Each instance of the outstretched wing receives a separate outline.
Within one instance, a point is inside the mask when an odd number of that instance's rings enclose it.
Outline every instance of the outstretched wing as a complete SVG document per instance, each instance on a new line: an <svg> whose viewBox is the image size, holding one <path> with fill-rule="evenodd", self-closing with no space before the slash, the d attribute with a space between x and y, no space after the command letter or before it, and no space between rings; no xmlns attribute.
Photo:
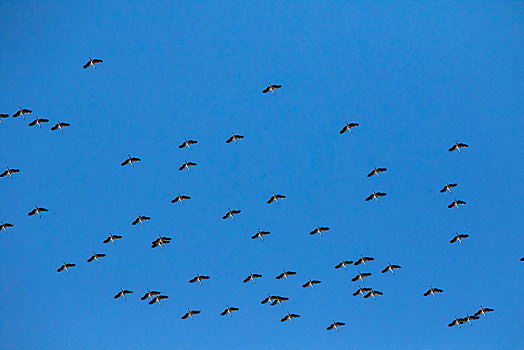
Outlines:
<svg viewBox="0 0 524 350"><path fill-rule="evenodd" d="M223 316L227 314L228 313L228 309L226 309L220 314Z"/></svg>
<svg viewBox="0 0 524 350"><path fill-rule="evenodd" d="M380 272L385 273L389 271L390 270L390 266L389 265Z"/></svg>
<svg viewBox="0 0 524 350"><path fill-rule="evenodd" d="M13 113L12 117L15 118L19 117L22 113L20 110L18 111L14 114Z"/></svg>
<svg viewBox="0 0 524 350"><path fill-rule="evenodd" d="M193 279L189 280L189 283L194 283L199 280L198 276L194 277Z"/></svg>
<svg viewBox="0 0 524 350"><path fill-rule="evenodd" d="M185 162L179 169L181 172L186 166Z"/></svg>
<svg viewBox="0 0 524 350"><path fill-rule="evenodd" d="M365 200L368 201L372 200L374 198L374 194L369 195Z"/></svg>
<svg viewBox="0 0 524 350"><path fill-rule="evenodd" d="M266 93L270 91L270 86L269 85L268 87L261 92Z"/></svg>
<svg viewBox="0 0 524 350"><path fill-rule="evenodd" d="M34 209L28 213L28 216L31 216L36 214L37 213L37 209L36 208Z"/></svg>
<svg viewBox="0 0 524 350"><path fill-rule="evenodd" d="M285 274L283 273L279 274L277 277L276 275L276 279L282 279L283 278Z"/></svg>
<svg viewBox="0 0 524 350"><path fill-rule="evenodd" d="M273 196L266 202L269 204L273 202L274 202L275 198L275 196Z"/></svg>
<svg viewBox="0 0 524 350"><path fill-rule="evenodd" d="M370 177L374 175L375 174L375 170L371 171L368 175L367 173L367 177Z"/></svg>
<svg viewBox="0 0 524 350"><path fill-rule="evenodd" d="M354 277L351 281L357 281L360 277L360 275L358 275Z"/></svg>
<svg viewBox="0 0 524 350"><path fill-rule="evenodd" d="M326 330L332 330L335 326L334 322L333 324L332 324L326 328L328 329Z"/></svg>
<svg viewBox="0 0 524 350"><path fill-rule="evenodd" d="M88 262L93 262L91 261L95 260L95 255L91 256L87 261Z"/></svg>
<svg viewBox="0 0 524 350"><path fill-rule="evenodd" d="M122 161L121 166L124 166L130 163L130 159L129 158L127 159L123 162Z"/></svg>
<svg viewBox="0 0 524 350"><path fill-rule="evenodd" d="M252 277L250 276L252 275L249 276L242 281L245 283L246 283L250 281Z"/></svg>
<svg viewBox="0 0 524 350"><path fill-rule="evenodd" d="M57 272L61 272L61 271L65 270L65 266L66 268L65 264L61 266L57 269Z"/></svg>
<svg viewBox="0 0 524 350"><path fill-rule="evenodd" d="M37 120L32 121L30 124L29 122L29 126L33 126L37 124Z"/></svg>
<svg viewBox="0 0 524 350"><path fill-rule="evenodd" d="M91 61L89 61L82 67L85 69L89 67L91 63Z"/></svg>
<svg viewBox="0 0 524 350"><path fill-rule="evenodd" d="M55 124L51 129L53 131L57 130L59 128L59 124Z"/></svg>
<svg viewBox="0 0 524 350"><path fill-rule="evenodd" d="M187 319L189 317L189 313L184 314L181 318L182 319Z"/></svg>
<svg viewBox="0 0 524 350"><path fill-rule="evenodd" d="M344 267L344 263L342 262L335 266L335 269L338 269L342 267L343 265Z"/></svg>
<svg viewBox="0 0 524 350"><path fill-rule="evenodd" d="M104 61L100 59L93 59L93 63L100 63Z"/></svg>
<svg viewBox="0 0 524 350"><path fill-rule="evenodd" d="M9 173L7 170L5 171L4 172L0 174L0 177L4 177Z"/></svg>
<svg viewBox="0 0 524 350"><path fill-rule="evenodd" d="M459 143L458 146L461 147L465 148L470 147L468 145L463 143Z"/></svg>
<svg viewBox="0 0 524 350"><path fill-rule="evenodd" d="M380 192L376 192L376 196L379 197L383 197L387 195L387 193Z"/></svg>
<svg viewBox="0 0 524 350"><path fill-rule="evenodd" d="M348 127L346 124L340 131L339 133L341 134L345 133L348 129Z"/></svg>
<svg viewBox="0 0 524 350"><path fill-rule="evenodd" d="M139 223L140 219L139 218L135 219L132 223L132 225L135 225Z"/></svg>
<svg viewBox="0 0 524 350"><path fill-rule="evenodd" d="M234 137L232 135L230 138L226 140L226 143L231 143L233 141Z"/></svg>

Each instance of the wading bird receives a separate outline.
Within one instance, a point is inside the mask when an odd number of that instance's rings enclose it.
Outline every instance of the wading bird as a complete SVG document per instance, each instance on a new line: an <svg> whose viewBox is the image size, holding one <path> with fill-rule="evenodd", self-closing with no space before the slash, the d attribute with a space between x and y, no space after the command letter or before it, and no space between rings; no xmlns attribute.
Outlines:
<svg viewBox="0 0 524 350"><path fill-rule="evenodd" d="M161 307L161 300L167 299L168 297L169 296L161 295L157 295L159 296L155 296L150 302L149 300L149 305L152 305L158 302Z"/></svg>
<svg viewBox="0 0 524 350"><path fill-rule="evenodd" d="M383 295L383 293L379 291L371 289L364 297L365 298L369 298L371 295L375 301L375 295Z"/></svg>
<svg viewBox="0 0 524 350"><path fill-rule="evenodd" d="M309 279L306 283L302 285L302 288L312 287L310 288L314 289L314 285L319 284L322 282L319 280L313 280Z"/></svg>
<svg viewBox="0 0 524 350"><path fill-rule="evenodd" d="M32 111L28 109L22 109L20 106L19 109L13 116L15 118L19 117L21 114L25 120L25 114L29 114L33 112Z"/></svg>
<svg viewBox="0 0 524 350"><path fill-rule="evenodd" d="M346 324L343 322L337 322L339 321L335 322L333 319L333 323L327 327L327 331L328 330L336 329L338 332L338 327L344 326Z"/></svg>
<svg viewBox="0 0 524 350"><path fill-rule="evenodd" d="M35 209L34 209L28 213L28 216L32 216L36 214L41 218L41 213L48 212L49 210L45 208L41 208L35 205Z"/></svg>
<svg viewBox="0 0 524 350"><path fill-rule="evenodd" d="M452 203L448 205L448 208L452 208L456 206L458 210L460 205L464 205L467 203L464 201L455 199Z"/></svg>
<svg viewBox="0 0 524 350"><path fill-rule="evenodd" d="M121 289L120 292L117 293L114 297L114 299L119 299L117 298L123 297L125 301L126 298L126 295L134 293L132 292L134 291L126 290Z"/></svg>
<svg viewBox="0 0 524 350"><path fill-rule="evenodd" d="M47 123L49 121L48 119L35 117L35 120L30 123L29 122L29 126L33 126L38 124L38 125L41 129L41 124L43 123Z"/></svg>
<svg viewBox="0 0 524 350"><path fill-rule="evenodd" d="M0 114L0 124L2 123L2 119L5 119L9 117L9 114Z"/></svg>
<svg viewBox="0 0 524 350"><path fill-rule="evenodd" d="M318 233L321 237L322 236L322 232L324 232L330 230L330 228L328 227L321 227L317 225L317 228L309 233L311 234L309 235L314 235Z"/></svg>
<svg viewBox="0 0 524 350"><path fill-rule="evenodd" d="M9 223L5 223L1 221L0 220L1 225L0 223L0 231L3 230L6 232L7 232L7 228L9 228L13 227L13 225Z"/></svg>
<svg viewBox="0 0 524 350"><path fill-rule="evenodd" d="M57 270L57 272L61 272L65 270L68 272L69 272L69 268L75 267L77 265L72 263L67 263L63 262L63 266L62 264Z"/></svg>
<svg viewBox="0 0 524 350"><path fill-rule="evenodd" d="M234 215L241 213L241 210L230 210L228 207L228 212L221 218L224 219L224 220L229 218L230 216L234 221Z"/></svg>
<svg viewBox="0 0 524 350"><path fill-rule="evenodd" d="M366 292L372 291L371 290L371 288L363 288L359 286L359 289L353 293L353 296L359 296L357 295L362 294L364 296Z"/></svg>
<svg viewBox="0 0 524 350"><path fill-rule="evenodd" d="M21 171L18 169L11 169L8 167L7 166L7 170L0 174L0 177L4 177L8 175L9 175L12 180L12 174L15 174Z"/></svg>
<svg viewBox="0 0 524 350"><path fill-rule="evenodd" d="M163 249L163 245L170 243L171 239L172 238L167 237L163 237L159 235L159 238L158 238L154 241L151 243L151 248L155 248L159 246Z"/></svg>
<svg viewBox="0 0 524 350"><path fill-rule="evenodd" d="M461 243L462 245L462 239L469 237L469 234L459 234L457 233L450 242L451 244L457 242L457 241Z"/></svg>
<svg viewBox="0 0 524 350"><path fill-rule="evenodd" d="M114 244L115 244L115 240L118 240L122 238L122 236L116 235L112 235L110 232L110 236L107 239L102 242L105 244L111 242Z"/></svg>
<svg viewBox="0 0 524 350"><path fill-rule="evenodd" d="M442 293L443 291L442 289L434 288L431 286L429 290L424 293L424 296L429 296L431 293L436 299L436 293Z"/></svg>
<svg viewBox="0 0 524 350"><path fill-rule="evenodd" d="M465 319L459 318L458 319L455 315L455 318L452 322L448 324L448 327L452 327L456 325L458 325L460 329L461 328L461 324L465 323L466 321Z"/></svg>
<svg viewBox="0 0 524 350"><path fill-rule="evenodd" d="M280 322L284 322L290 320L292 324L293 322L293 318L298 318L301 316L298 314L292 314L288 312L290 311L288 311L286 316L280 320L282 321Z"/></svg>
<svg viewBox="0 0 524 350"><path fill-rule="evenodd" d="M382 273L388 273L386 272L391 271L393 275L394 273L394 269L401 269L401 266L397 265L391 265L388 261L388 266L382 270Z"/></svg>
<svg viewBox="0 0 524 350"><path fill-rule="evenodd" d="M105 257L107 255L105 254L100 254L93 252L93 254L87 261L87 262L91 262L95 260L98 262L99 262L99 258Z"/></svg>
<svg viewBox="0 0 524 350"><path fill-rule="evenodd" d="M363 257L361 254L361 258L357 260L357 261L353 264L357 266L363 263L367 268L367 266L366 262L374 261L374 258L372 257Z"/></svg>
<svg viewBox="0 0 524 350"><path fill-rule="evenodd" d="M248 281L253 281L253 283L255 283L255 279L257 278L261 278L263 276L259 274L254 274L250 273L250 275L242 281L245 283L250 282Z"/></svg>
<svg viewBox="0 0 524 350"><path fill-rule="evenodd" d="M281 85L272 85L269 81L269 86L261 92L266 93L268 93L270 91L274 94L275 94L275 90L280 89L281 87Z"/></svg>
<svg viewBox="0 0 524 350"><path fill-rule="evenodd" d="M457 185L457 183L452 183L450 184L446 183L444 187L439 191L442 193L446 193L444 192L449 191L451 194L452 192L452 188L456 187Z"/></svg>
<svg viewBox="0 0 524 350"><path fill-rule="evenodd" d="M194 320L193 315L201 314L199 313L202 311L198 310L190 310L188 307L188 312L181 317L181 319L187 319L189 317Z"/></svg>
<svg viewBox="0 0 524 350"><path fill-rule="evenodd" d="M69 127L70 125L69 123L63 122L58 121L58 123L54 125L51 129L53 131L60 129L60 130L63 134L63 128L65 127Z"/></svg>
<svg viewBox="0 0 524 350"><path fill-rule="evenodd" d="M132 225L138 225L136 224L141 223L144 227L144 221L149 221L150 219L150 217L145 216L141 216L139 213L137 219L135 219L132 223Z"/></svg>
<svg viewBox="0 0 524 350"><path fill-rule="evenodd" d="M141 299L142 300L147 300L149 297L152 301L154 298L154 297L160 295L160 292L158 291L150 291L148 288L147 291Z"/></svg>
<svg viewBox="0 0 524 350"><path fill-rule="evenodd" d="M347 269L347 266L353 264L353 261L350 260L346 261L342 259L341 258L341 262L337 265L336 264L335 269L339 269L343 267L345 268L343 269Z"/></svg>
<svg viewBox="0 0 524 350"><path fill-rule="evenodd" d="M372 273L363 273L359 272L352 280L354 282L360 280L363 282L361 283L365 283L364 280L365 277L368 277L372 275Z"/></svg>
<svg viewBox="0 0 524 350"><path fill-rule="evenodd" d="M282 273L277 276L276 275L276 279L280 279L285 278L287 280L288 280L288 276L292 276L297 274L296 273L295 271L287 271L283 269L283 273Z"/></svg>
<svg viewBox="0 0 524 350"><path fill-rule="evenodd" d="M487 318L486 315L486 313L493 312L494 310L495 309L487 308L483 308L481 305L481 309L474 314L474 316L480 316L481 314L484 315L485 318Z"/></svg>
<svg viewBox="0 0 524 350"><path fill-rule="evenodd" d="M276 201L277 204L279 204L279 199L283 199L287 197L284 195L278 194L274 194L273 192L273 194L267 202L269 204L273 202L274 201Z"/></svg>
<svg viewBox="0 0 524 350"><path fill-rule="evenodd" d="M96 70L96 64L101 63L104 61L100 59L91 59L91 57L89 57L89 61L82 67L85 69L92 65Z"/></svg>
<svg viewBox="0 0 524 350"><path fill-rule="evenodd" d="M231 318L232 316L232 312L238 311L239 309L240 308L233 307L229 307L229 305L226 305L226 309L220 314L223 316L224 316L228 314L230 314Z"/></svg>
<svg viewBox="0 0 524 350"><path fill-rule="evenodd" d="M477 316L471 316L468 314L467 313L466 317L463 318L465 321L470 323L471 326L472 324L471 320L477 320L480 318Z"/></svg>
<svg viewBox="0 0 524 350"><path fill-rule="evenodd" d="M377 202L379 202L378 198L381 197L383 197L387 195L387 193L377 192L376 193L373 189L373 193L364 200L369 201L373 199L376 199Z"/></svg>
<svg viewBox="0 0 524 350"><path fill-rule="evenodd" d="M183 205L183 201L191 199L191 197L186 195L182 195L179 193L177 197L175 199L171 200L171 204L172 203L180 202L182 206Z"/></svg>
<svg viewBox="0 0 524 350"><path fill-rule="evenodd" d="M343 134L347 131L351 131L349 132L352 133L352 128L359 126L359 123L349 123L345 122L345 126L341 129L339 133L342 134Z"/></svg>
<svg viewBox="0 0 524 350"><path fill-rule="evenodd" d="M258 228L258 232L254 235L250 237L253 239L260 238L263 240L264 240L264 235L268 235L271 233L267 231L260 231Z"/></svg>
<svg viewBox="0 0 524 350"><path fill-rule="evenodd" d="M198 281L200 285L202 285L202 281L210 279L210 277L205 275L198 275L197 273L197 276L190 280L189 279L189 283L194 283Z"/></svg>
<svg viewBox="0 0 524 350"><path fill-rule="evenodd" d="M123 163L122 161L121 166L126 166L124 165L131 164L133 168L134 166L133 162L137 162L141 161L141 159L136 157L131 157L128 153L128 157Z"/></svg>
<svg viewBox="0 0 524 350"><path fill-rule="evenodd" d="M454 145L450 148L447 150L451 152L458 149L459 153L461 152L461 148L467 148L468 146L468 145L463 143L459 143L456 141Z"/></svg>
<svg viewBox="0 0 524 350"><path fill-rule="evenodd" d="M188 162L186 160L182 166L180 166L179 171L181 171L187 168L188 171L190 171L190 167L192 166L196 166L196 163L192 162Z"/></svg>
<svg viewBox="0 0 524 350"><path fill-rule="evenodd" d="M374 165L374 170L367 174L367 177L371 177L375 175L379 178L381 178L380 177L379 173L387 171L387 168L376 168Z"/></svg>
<svg viewBox="0 0 524 350"><path fill-rule="evenodd" d="M187 148L191 149L191 145L198 143L198 141L194 140L189 140L185 139L184 143L183 143L178 147L180 148L189 147Z"/></svg>
<svg viewBox="0 0 524 350"><path fill-rule="evenodd" d="M239 140L240 140L244 138L245 137L241 135L237 135L233 133L232 132L232 136L228 139L227 138L226 143L230 143L234 141L236 145L238 139Z"/></svg>

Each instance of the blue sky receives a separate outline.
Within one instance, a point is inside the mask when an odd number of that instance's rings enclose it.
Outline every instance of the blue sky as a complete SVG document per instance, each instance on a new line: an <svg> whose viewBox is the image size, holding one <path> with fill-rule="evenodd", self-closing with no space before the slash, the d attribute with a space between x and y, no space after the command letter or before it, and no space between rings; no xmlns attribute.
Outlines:
<svg viewBox="0 0 524 350"><path fill-rule="evenodd" d="M19 106L34 110L28 120L8 118L1 126L0 167L21 168L13 180L1 178L0 219L16 226L0 235L1 264L0 341L3 349L183 349L192 348L267 349L293 348L380 349L518 348L522 341L522 298L515 292L522 288L524 245L522 196L524 49L522 42L524 8L520 2L478 3L432 2L392 3L265 2L259 5L236 2L193 3L163 2L5 2L1 3L0 75L2 79L0 113L13 114ZM481 305L496 308L493 314L461 329L446 327L453 317L474 313ZM385 293L375 301L350 295L360 286L350 279L360 271L374 273L364 284ZM369 268L351 266L346 272L333 269L341 258L355 260L362 254L375 257ZM138 300L149 287L170 296L161 308ZM454 195L468 202L459 211L446 208L455 196L438 192L446 182L458 182ZM284 307L259 304L268 293L290 297ZM163 250L149 247L159 233L173 239ZM363 201L374 189L389 193L380 203ZM35 204L51 209L40 219L26 216ZM143 159L135 168L119 166L129 153ZM471 234L462 246L448 243L456 231ZM203 287L186 283L198 273L212 276ZM390 169L379 179L365 177L374 165ZM26 126L34 115L51 119L43 128ZM302 315L293 325L279 322L287 310ZM97 70L81 68L89 56L103 59ZM462 154L446 151L457 140L471 145ZM101 244L110 232L124 236L114 247ZM276 95L260 93L268 82L284 85ZM179 319L188 308L203 310L195 321ZM274 279L284 268L298 272L289 282ZM72 124L63 134L48 130L58 120ZM70 273L55 273L63 260L78 264ZM126 301L112 299L121 287L135 291ZM421 296L431 285L445 290L435 299ZM361 123L351 134L338 135L346 121ZM138 213L152 217L144 227L130 225ZM219 316L226 304L241 308L232 318ZM179 192L193 197L182 206L169 203ZM265 204L274 191L288 196L278 205ZM389 262L403 266L395 275L379 273ZM228 208L243 210L235 221L221 219ZM85 262L93 251L108 254L99 264ZM299 287L310 278L323 280L315 291ZM321 237L307 234L319 224L332 229ZM250 271L264 275L254 284L241 283ZM238 145L224 143L232 132L246 136ZM272 231L264 242L250 238L258 229ZM347 322L339 332L325 331L332 320ZM198 163L190 172L177 170L184 159ZM190 150L176 147L186 138L200 141Z"/></svg>

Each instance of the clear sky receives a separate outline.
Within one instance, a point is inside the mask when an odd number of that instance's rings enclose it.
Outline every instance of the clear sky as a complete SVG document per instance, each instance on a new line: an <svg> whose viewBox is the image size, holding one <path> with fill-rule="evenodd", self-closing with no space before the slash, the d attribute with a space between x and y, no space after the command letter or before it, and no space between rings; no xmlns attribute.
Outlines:
<svg viewBox="0 0 524 350"><path fill-rule="evenodd" d="M524 343L521 296L524 252L523 183L524 5L520 2L366 2L265 2L259 5L241 2L48 1L3 1L0 5L0 113L14 114L20 106L34 111L26 120L9 118L0 125L0 166L22 169L13 179L0 178L0 219L15 226L0 235L0 348L5 349L282 349L517 349ZM364 284L385 293L375 301L351 295L360 285L349 280L360 271L373 273ZM446 327L452 319L476 312L481 304L496 311L462 329ZM376 258L366 267L352 266L346 271L333 269L340 259L356 260L362 254ZM159 307L139 300L147 288L161 291L170 297ZM290 297L283 307L259 304L268 293ZM164 249L149 247L159 233L173 239ZM26 216L35 204L50 209L42 218ZM124 237L115 246L101 244L111 231ZM119 166L129 154L143 159L134 168ZM194 321L180 319L188 307L203 311ZM462 245L448 243L457 231L471 234ZM97 69L82 69L89 56L104 59ZM379 203L363 201L374 190L388 193ZM461 153L446 151L456 140L471 145ZM198 273L212 276L203 286L187 282ZM169 203L179 192L193 197L182 206ZM389 262L403 266L395 275L379 273ZM287 310L302 316L292 324L279 322ZM56 273L63 260L78 264L70 273ZM51 120L41 128L27 126L35 115ZM138 213L152 217L143 227L130 225ZM241 308L232 318L219 316L227 304ZM260 93L270 82L283 85L276 95ZM379 179L365 176L375 166L389 168ZM235 220L221 220L227 208L243 210ZM361 123L352 133L338 134L346 121ZM265 204L273 192L288 195L280 204ZM422 295L431 285L445 291L435 299ZM298 272L287 281L274 279L284 268ZM265 241L250 239L257 229L272 231ZM177 148L186 137L200 141L190 150ZM446 208L455 196L468 202L458 210ZM72 124L62 133L49 130L58 120ZM254 285L241 282L251 272L264 275ZM98 263L85 262L93 251L108 254ZM190 172L177 170L184 159L198 163ZM325 330L333 320L347 322L339 332ZM135 291L127 300L112 298L122 288ZM446 182L458 182L453 194L438 192ZM232 132L246 136L239 144L225 144ZM321 237L308 234L318 225L332 228ZM313 290L299 287L310 278L323 281Z"/></svg>

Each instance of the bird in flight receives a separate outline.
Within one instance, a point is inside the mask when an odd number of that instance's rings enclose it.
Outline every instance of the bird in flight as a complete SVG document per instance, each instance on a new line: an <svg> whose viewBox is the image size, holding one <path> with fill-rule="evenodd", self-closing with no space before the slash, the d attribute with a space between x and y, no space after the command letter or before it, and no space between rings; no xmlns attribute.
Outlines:
<svg viewBox="0 0 524 350"><path fill-rule="evenodd" d="M92 66L96 69L96 64L101 63L104 61L100 59L93 59L90 57L89 56L89 60L83 67L84 69L89 68L87 67Z"/></svg>
<svg viewBox="0 0 524 350"><path fill-rule="evenodd" d="M347 131L351 131L349 132L352 133L352 128L359 126L359 123L349 123L349 124L346 122L344 127L341 129L339 133L342 134L343 134Z"/></svg>
<svg viewBox="0 0 524 350"><path fill-rule="evenodd" d="M48 119L35 117L35 120L30 123L29 122L29 126L33 126L37 124L41 129L41 124L43 123L47 123L49 121Z"/></svg>
<svg viewBox="0 0 524 350"><path fill-rule="evenodd" d="M380 177L379 173L387 171L387 168L376 168L374 165L374 169L371 172L367 174L367 177L371 177L375 175L379 178L381 178Z"/></svg>
<svg viewBox="0 0 524 350"><path fill-rule="evenodd" d="M274 300L271 301L271 305L273 306L277 304L277 303L281 305L282 306L283 306L282 303L284 301L286 301L290 299L287 297L275 296L270 297Z"/></svg>
<svg viewBox="0 0 524 350"><path fill-rule="evenodd" d="M450 184L446 183L444 187L439 191L442 193L446 193L444 192L449 191L451 194L452 192L452 188L456 187L457 185L456 183L452 183Z"/></svg>
<svg viewBox="0 0 524 350"><path fill-rule="evenodd" d="M189 279L189 283L194 283L198 281L200 285L202 285L202 281L210 279L210 277L205 275L198 275L197 273L197 276L190 280Z"/></svg>
<svg viewBox="0 0 524 350"><path fill-rule="evenodd" d="M359 287L359 289L353 293L353 296L359 296L357 295L362 294L364 296L366 292L372 291L371 290L371 288L365 288Z"/></svg>
<svg viewBox="0 0 524 350"><path fill-rule="evenodd" d="M341 262L337 265L336 264L335 269L339 269L343 267L345 268L343 269L347 269L347 266L353 264L353 261L350 260L346 261L342 259L341 258Z"/></svg>
<svg viewBox="0 0 524 350"><path fill-rule="evenodd" d="M487 318L486 315L486 313L493 312L494 310L495 309L487 308L483 308L481 305L481 309L474 314L474 316L477 316L484 315L485 318Z"/></svg>
<svg viewBox="0 0 524 350"><path fill-rule="evenodd" d="M63 266L62 264L57 270L57 272L61 272L65 270L68 272L69 272L69 268L75 267L77 265L72 263L67 263L63 262Z"/></svg>
<svg viewBox="0 0 524 350"><path fill-rule="evenodd" d="M353 264L357 266L363 263L367 268L367 266L366 262L374 261L374 258L372 257L363 257L361 254L361 258L357 260L357 261Z"/></svg>
<svg viewBox="0 0 524 350"><path fill-rule="evenodd" d="M186 195L182 195L179 193L177 197L172 200L171 199L171 203L173 203L180 202L182 206L184 202L182 201L191 199L191 197Z"/></svg>
<svg viewBox="0 0 524 350"><path fill-rule="evenodd" d="M145 216L141 216L139 213L137 219L135 219L132 223L132 225L138 225L136 224L141 223L144 227L144 221L148 221L152 218Z"/></svg>
<svg viewBox="0 0 524 350"><path fill-rule="evenodd" d="M12 174L15 174L21 171L18 169L10 169L8 166L6 170L0 174L0 177L4 177L8 175L9 175L12 180Z"/></svg>
<svg viewBox="0 0 524 350"><path fill-rule="evenodd" d="M255 283L255 279L257 278L261 278L263 276L260 274L254 274L250 273L250 275L242 281L245 283L250 282L248 281L253 281L253 283Z"/></svg>
<svg viewBox="0 0 524 350"><path fill-rule="evenodd" d="M125 301L126 297L126 295L134 293L132 292L134 291L120 289L120 293L119 291L114 297L114 299L119 299L117 298L123 297Z"/></svg>
<svg viewBox="0 0 524 350"><path fill-rule="evenodd" d="M463 143L459 143L456 141L454 145L450 148L449 147L448 151L453 152L451 151L458 150L460 154L461 152L461 148L467 148L468 146L468 145Z"/></svg>
<svg viewBox="0 0 524 350"><path fill-rule="evenodd" d="M93 252L93 254L87 261L87 262L91 262L95 260L98 262L99 262L99 258L105 257L107 255L105 254L100 254Z"/></svg>
<svg viewBox="0 0 524 350"><path fill-rule="evenodd" d="M264 239L263 235L268 235L271 233L267 231L260 231L258 228L258 232L255 235L251 236L252 239L261 238L263 242Z"/></svg>
<svg viewBox="0 0 524 350"><path fill-rule="evenodd" d="M321 237L322 236L322 232L324 232L330 230L330 228L328 227L321 227L317 225L317 228L309 233L311 234L309 235L314 235L318 233Z"/></svg>
<svg viewBox="0 0 524 350"><path fill-rule="evenodd" d="M322 282L319 280L313 280L309 279L306 283L302 285L302 288L312 287L310 288L314 289L314 285L319 284Z"/></svg>
<svg viewBox="0 0 524 350"><path fill-rule="evenodd" d="M41 218L41 214L40 213L48 212L48 209L44 208L41 208L35 205L35 209L34 209L28 213L28 216L32 216L36 214Z"/></svg>
<svg viewBox="0 0 524 350"><path fill-rule="evenodd" d="M477 316L471 316L468 314L467 313L466 317L463 318L464 321L465 319L465 321L470 323L471 326L472 324L471 320L477 320L480 318Z"/></svg>
<svg viewBox="0 0 524 350"><path fill-rule="evenodd" d="M462 239L469 237L469 234L460 234L456 233L456 234L450 242L451 244L457 242L457 241L462 244Z"/></svg>
<svg viewBox="0 0 524 350"><path fill-rule="evenodd" d="M290 311L288 311L286 316L280 320L282 321L280 322L284 322L290 320L292 324L293 323L293 319L295 318L299 318L301 316L298 314L292 314L288 312Z"/></svg>
<svg viewBox="0 0 524 350"><path fill-rule="evenodd" d="M465 201L454 199L454 200L450 205L449 203L448 208L452 208L456 206L458 210L460 205L465 205L466 203Z"/></svg>
<svg viewBox="0 0 524 350"><path fill-rule="evenodd" d="M354 282L360 280L363 282L361 283L365 283L364 280L365 277L368 277L372 275L372 273L363 273L359 272L352 280Z"/></svg>
<svg viewBox="0 0 524 350"><path fill-rule="evenodd" d="M387 195L387 193L377 192L376 193L373 189L373 193L364 200L369 201L373 199L376 199L377 202L379 202L378 198L381 197L383 197Z"/></svg>
<svg viewBox="0 0 524 350"><path fill-rule="evenodd" d="M124 166L130 164L134 167L134 162L138 162L142 160L141 159L136 157L131 157L128 153L128 157L123 163L122 161L121 166Z"/></svg>
<svg viewBox="0 0 524 350"><path fill-rule="evenodd" d="M172 238L166 237L162 237L160 234L158 238L154 241L151 244L151 248L155 248L159 246L163 249L163 245L170 243L171 239Z"/></svg>
<svg viewBox="0 0 524 350"><path fill-rule="evenodd" d="M2 119L5 119L9 117L9 114L0 114L0 124L2 123Z"/></svg>
<svg viewBox="0 0 524 350"><path fill-rule="evenodd" d="M285 195L277 194L273 193L273 194L267 202L269 204L273 202L274 201L276 201L277 204L279 204L279 199L283 199L287 197Z"/></svg>
<svg viewBox="0 0 524 350"><path fill-rule="evenodd" d="M266 93L268 93L270 91L274 94L275 94L275 90L279 89L283 86L279 85L272 85L269 81L269 86L261 92Z"/></svg>
<svg viewBox="0 0 524 350"><path fill-rule="evenodd" d="M386 272L391 271L393 275L394 273L394 269L401 269L401 266L397 265L391 265L388 261L388 266L382 270L382 273L388 273Z"/></svg>
<svg viewBox="0 0 524 350"><path fill-rule="evenodd" d="M189 171L191 166L196 166L196 163L192 162L188 162L186 160L182 166L180 166L179 171L181 171L187 168L188 172Z"/></svg>
<svg viewBox="0 0 524 350"><path fill-rule="evenodd" d="M429 290L424 293L424 296L429 296L431 294L433 295L436 300L436 293L442 293L443 291L442 289L434 288L431 286Z"/></svg>
<svg viewBox="0 0 524 350"><path fill-rule="evenodd" d="M26 109L22 109L20 106L19 109L13 116L15 118L19 117L21 114L25 120L25 114L29 114L32 113L32 110Z"/></svg>
<svg viewBox="0 0 524 350"><path fill-rule="evenodd" d="M375 295L383 295L383 293L379 291L371 289L365 296L364 294L364 298L369 298L371 295L375 301Z"/></svg>
<svg viewBox="0 0 524 350"><path fill-rule="evenodd" d="M229 218L230 216L234 221L234 215L241 213L241 210L230 210L228 207L228 212L221 218L224 219L224 220Z"/></svg>
<svg viewBox="0 0 524 350"><path fill-rule="evenodd" d="M452 327L456 325L458 325L460 329L462 324L466 322L466 320L462 318L457 318L455 315L455 319L452 322L448 324L448 327Z"/></svg>
<svg viewBox="0 0 524 350"><path fill-rule="evenodd" d="M333 323L327 327L327 331L328 330L336 329L338 332L338 327L344 326L346 324L343 322L337 322L339 321L335 322L333 319Z"/></svg>
<svg viewBox="0 0 524 350"><path fill-rule="evenodd" d="M191 145L198 143L198 141L194 140L189 140L185 139L185 140L180 146L179 144L179 148L181 148L181 149L185 147L189 147L187 148L191 149Z"/></svg>
<svg viewBox="0 0 524 350"><path fill-rule="evenodd" d="M13 224L7 223L3 223L5 222L0 221L1 225L0 223L0 231L3 230L6 232L7 232L7 228L9 228L13 227Z"/></svg>
<svg viewBox="0 0 524 350"><path fill-rule="evenodd" d="M161 300L167 299L168 297L169 296L161 295L156 295L150 302L149 300L149 305L152 305L158 302L161 307Z"/></svg>
<svg viewBox="0 0 524 350"><path fill-rule="evenodd" d="M280 279L285 278L287 280L288 280L288 276L296 275L296 272L294 271L287 271L283 269L283 273L282 273L277 276L276 275L276 279Z"/></svg>
<svg viewBox="0 0 524 350"><path fill-rule="evenodd" d="M147 291L141 299L142 300L147 300L148 298L152 300L155 298L153 297L160 295L161 292L157 291L150 291L148 288Z"/></svg>
<svg viewBox="0 0 524 350"><path fill-rule="evenodd" d="M57 121L59 122L50 129L54 131L60 129L60 130L63 134L63 128L65 127L69 127L70 125L69 123Z"/></svg>
<svg viewBox="0 0 524 350"><path fill-rule="evenodd" d="M234 141L236 145L238 139L239 140L240 140L244 138L245 137L241 135L237 135L233 133L232 132L232 136L228 139L227 138L226 143L230 143Z"/></svg>
<svg viewBox="0 0 524 350"><path fill-rule="evenodd" d="M226 305L226 309L220 314L223 316L224 316L228 314L232 317L232 312L238 311L239 309L240 308L233 307L229 307L229 305Z"/></svg>
<svg viewBox="0 0 524 350"><path fill-rule="evenodd" d="M114 244L115 244L115 240L118 240L122 238L122 236L116 235L112 235L110 232L110 236L107 239L102 242L105 244L111 242Z"/></svg>
<svg viewBox="0 0 524 350"><path fill-rule="evenodd" d="M194 320L193 315L201 314L199 313L202 311L198 310L190 310L188 307L188 312L181 317L181 319L187 319L189 317Z"/></svg>

